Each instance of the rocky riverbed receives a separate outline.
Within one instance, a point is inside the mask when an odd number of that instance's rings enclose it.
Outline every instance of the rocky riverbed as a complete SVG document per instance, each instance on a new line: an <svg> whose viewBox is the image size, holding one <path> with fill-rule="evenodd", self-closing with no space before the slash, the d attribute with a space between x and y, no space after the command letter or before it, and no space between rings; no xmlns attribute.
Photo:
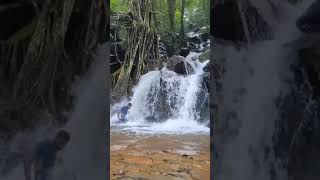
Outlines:
<svg viewBox="0 0 320 180"><path fill-rule="evenodd" d="M176 180L178 179L191 180L195 179L204 180L210 179L210 136L205 134L163 135L152 135L132 134L116 132L111 132L110 155L111 153L110 170L110 179L116 180L139 179L151 179L155 180L159 179Z"/></svg>

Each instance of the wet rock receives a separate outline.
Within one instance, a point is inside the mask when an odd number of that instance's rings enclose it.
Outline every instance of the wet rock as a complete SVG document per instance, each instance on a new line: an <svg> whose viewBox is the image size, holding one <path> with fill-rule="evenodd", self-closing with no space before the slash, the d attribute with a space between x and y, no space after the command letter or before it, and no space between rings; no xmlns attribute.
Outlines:
<svg viewBox="0 0 320 180"><path fill-rule="evenodd" d="M188 48L182 48L179 53L179 55L185 57L190 53L190 49Z"/></svg>
<svg viewBox="0 0 320 180"><path fill-rule="evenodd" d="M149 107L149 109L154 109L154 111L151 111L151 116L150 114L147 118L146 116L146 121L151 122L162 122L173 116L173 112L171 110L171 105L167 100L168 93L167 88L167 83L161 76L160 79L160 88L161 88L159 92L155 94L151 94L153 93L147 95L147 101L149 101L150 103L147 104L153 104L153 103L150 102L153 102L156 100L158 102L154 104L154 107Z"/></svg>
<svg viewBox="0 0 320 180"><path fill-rule="evenodd" d="M196 49L197 47L197 45L196 44L192 42L189 42L187 43L189 48L190 48L191 51Z"/></svg>
<svg viewBox="0 0 320 180"><path fill-rule="evenodd" d="M189 38L189 41L196 44L200 44L201 42L200 38L196 36Z"/></svg>
<svg viewBox="0 0 320 180"><path fill-rule="evenodd" d="M169 70L172 70L173 71L175 66L178 62L182 61L185 59L181 56L177 56L175 55L170 58L168 60L166 68Z"/></svg>
<svg viewBox="0 0 320 180"><path fill-rule="evenodd" d="M210 73L210 68L211 70L210 65L210 63L207 63L206 66L203 67L203 71L207 73Z"/></svg>
<svg viewBox="0 0 320 180"><path fill-rule="evenodd" d="M161 64L160 62L158 68L160 70L167 65L167 60L168 60L167 56L160 56L160 60Z"/></svg>
<svg viewBox="0 0 320 180"><path fill-rule="evenodd" d="M186 61L181 61L177 63L174 67L174 72L176 72L178 74L182 75L186 75L193 74L194 72L194 71L191 65Z"/></svg>
<svg viewBox="0 0 320 180"><path fill-rule="evenodd" d="M203 45L203 47L208 47L209 46L209 42L204 42Z"/></svg>
<svg viewBox="0 0 320 180"><path fill-rule="evenodd" d="M200 38L202 42L207 42L205 41L209 40L210 36L209 33L202 33L204 34L200 34Z"/></svg>
<svg viewBox="0 0 320 180"><path fill-rule="evenodd" d="M163 42L159 42L159 46L160 56L167 56L167 50Z"/></svg>
<svg viewBox="0 0 320 180"><path fill-rule="evenodd" d="M200 55L198 59L199 59L200 62L203 62L210 59L210 49L208 49L208 50L204 52L204 53Z"/></svg>
<svg viewBox="0 0 320 180"><path fill-rule="evenodd" d="M210 72L206 72L203 76L203 78L201 84L202 87L200 91L197 95L197 99L196 106L199 113L200 119L199 119L201 123L203 123L207 120L209 120L210 112L209 96L210 90Z"/></svg>
<svg viewBox="0 0 320 180"><path fill-rule="evenodd" d="M307 11L298 19L297 23L296 23L298 28L302 31L306 33L309 33L320 32L320 1L315 1Z"/></svg>
<svg viewBox="0 0 320 180"><path fill-rule="evenodd" d="M201 53L203 51L201 50L203 49L199 48L194 51L197 53Z"/></svg>
<svg viewBox="0 0 320 180"><path fill-rule="evenodd" d="M194 72L194 71L191 65L186 61L185 61L183 57L174 55L170 58L169 59L166 67L167 67L168 70L171 70L177 73L178 74L185 75L189 74L193 74Z"/></svg>

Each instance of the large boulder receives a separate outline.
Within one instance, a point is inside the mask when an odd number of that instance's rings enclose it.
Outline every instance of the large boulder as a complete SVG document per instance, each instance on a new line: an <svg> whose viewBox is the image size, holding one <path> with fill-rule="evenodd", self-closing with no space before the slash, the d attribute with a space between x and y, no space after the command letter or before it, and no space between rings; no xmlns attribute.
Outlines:
<svg viewBox="0 0 320 180"><path fill-rule="evenodd" d="M184 75L188 75L194 73L194 71L192 67L189 63L190 62L183 61L181 61L177 63L174 67L174 72L178 73L176 74Z"/></svg>
<svg viewBox="0 0 320 180"><path fill-rule="evenodd" d="M166 68L169 70L176 72L177 74L184 75L193 74L194 72L193 68L192 67L189 62L185 61L185 60L182 56L178 56L174 55L168 60Z"/></svg>

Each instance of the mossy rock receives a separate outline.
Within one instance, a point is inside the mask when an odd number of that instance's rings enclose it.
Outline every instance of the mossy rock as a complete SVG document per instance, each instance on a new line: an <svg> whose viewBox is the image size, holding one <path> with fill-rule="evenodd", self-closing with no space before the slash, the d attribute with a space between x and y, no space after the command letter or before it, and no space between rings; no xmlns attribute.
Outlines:
<svg viewBox="0 0 320 180"><path fill-rule="evenodd" d="M203 54L200 55L198 59L199 59L200 62L203 62L210 59L210 50L205 51Z"/></svg>

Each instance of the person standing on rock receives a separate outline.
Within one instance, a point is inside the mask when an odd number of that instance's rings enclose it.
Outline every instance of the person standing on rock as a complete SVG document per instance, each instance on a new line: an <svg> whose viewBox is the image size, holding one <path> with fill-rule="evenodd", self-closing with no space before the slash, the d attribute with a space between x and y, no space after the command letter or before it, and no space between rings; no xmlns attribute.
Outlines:
<svg viewBox="0 0 320 180"><path fill-rule="evenodd" d="M70 139L70 135L67 131L63 130L60 130L57 134L54 139L46 140L41 142L36 145L36 147L24 160L25 180L48 180L52 179L52 177L51 173L56 161L58 152L60 151L66 146Z"/></svg>
<svg viewBox="0 0 320 180"><path fill-rule="evenodd" d="M117 115L118 117L118 123L123 123L127 122L126 116L128 112L128 111L132 106L131 102L130 104L129 102L127 105L122 107L120 110L120 113L119 111Z"/></svg>

